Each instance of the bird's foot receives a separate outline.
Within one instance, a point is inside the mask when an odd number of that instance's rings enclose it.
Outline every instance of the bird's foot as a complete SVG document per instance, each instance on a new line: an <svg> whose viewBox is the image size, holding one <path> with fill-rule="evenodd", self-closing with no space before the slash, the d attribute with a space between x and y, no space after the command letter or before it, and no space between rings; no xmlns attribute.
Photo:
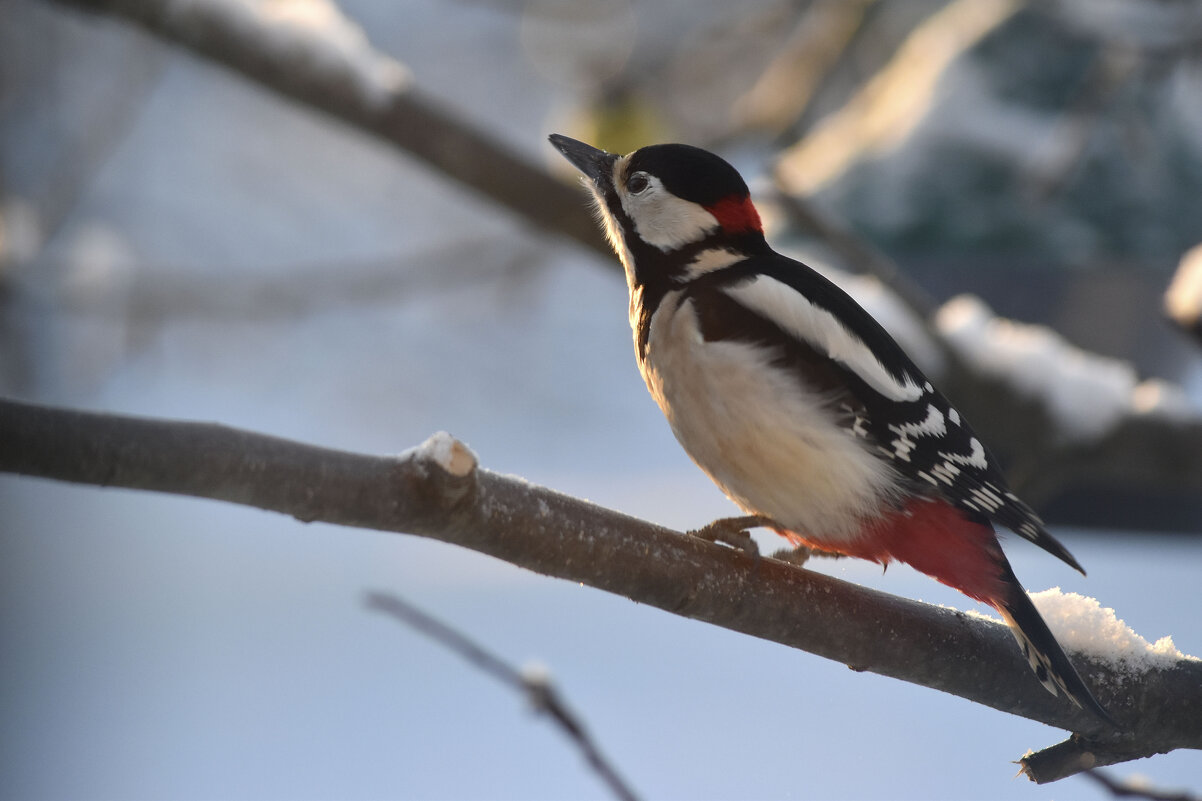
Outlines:
<svg viewBox="0 0 1202 801"><path fill-rule="evenodd" d="M773 553L771 558L799 566L803 566L813 557L836 559L846 558L846 554L803 544L798 544L791 548L782 548Z"/></svg>
<svg viewBox="0 0 1202 801"><path fill-rule="evenodd" d="M796 545L795 547L779 549L772 554L772 558L781 561L786 562L801 567L805 565L810 557L818 553L812 548L806 545Z"/></svg>
<svg viewBox="0 0 1202 801"><path fill-rule="evenodd" d="M758 546L748 530L752 528L773 526L777 525L771 519L757 515L718 519L699 529L688 531L689 534L711 542L721 543L742 551L750 556L758 558L760 554Z"/></svg>

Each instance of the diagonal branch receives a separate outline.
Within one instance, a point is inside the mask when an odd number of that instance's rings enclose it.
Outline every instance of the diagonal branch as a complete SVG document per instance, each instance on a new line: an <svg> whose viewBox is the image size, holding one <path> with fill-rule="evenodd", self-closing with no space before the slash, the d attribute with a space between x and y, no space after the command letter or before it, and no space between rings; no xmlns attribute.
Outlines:
<svg viewBox="0 0 1202 801"><path fill-rule="evenodd" d="M545 671L515 668L477 644L465 635L429 615L392 593L372 592L367 594L365 601L369 608L410 626L461 656L468 662L527 696L536 710L547 714L582 754L589 765L615 796L623 801L637 801L638 797L601 751L581 721L566 705Z"/></svg>
<svg viewBox="0 0 1202 801"><path fill-rule="evenodd" d="M543 574L587 584L670 612L791 646L865 670L951 693L988 706L1074 732L1075 759L1043 772L1036 754L1025 761L1029 776L1043 782L1094 767L1182 748L1202 749L1202 661L1183 661L1134 676L1106 662L1077 655L1101 703L1126 727L1123 732L1102 731L1092 717L1047 694L1032 677L1004 625L877 592L775 560L754 557L477 467L475 455L445 433L398 457L375 457L322 448L214 424L154 420L62 410L0 400L0 470L73 482L150 490L221 500L288 514L302 520L415 534L470 548Z"/></svg>
<svg viewBox="0 0 1202 801"><path fill-rule="evenodd" d="M419 90L400 64L371 49L365 41L357 50L301 32L273 30L232 2L165 2L161 0L56 0L63 5L120 18L308 108L320 112L399 149L436 171L543 229L570 237L594 251L609 255L609 248L588 215L580 212L580 195L574 186L558 180Z"/></svg>

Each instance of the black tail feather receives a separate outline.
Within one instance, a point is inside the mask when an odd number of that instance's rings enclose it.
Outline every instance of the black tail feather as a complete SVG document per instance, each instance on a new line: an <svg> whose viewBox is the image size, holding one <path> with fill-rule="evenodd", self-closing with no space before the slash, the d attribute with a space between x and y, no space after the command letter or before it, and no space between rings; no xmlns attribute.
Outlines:
<svg viewBox="0 0 1202 801"><path fill-rule="evenodd" d="M999 610L1013 633L1038 680L1054 695L1063 695L1079 708L1084 708L1115 728L1120 728L1094 697L1079 675L1011 570L1009 577L1013 591L1001 604Z"/></svg>

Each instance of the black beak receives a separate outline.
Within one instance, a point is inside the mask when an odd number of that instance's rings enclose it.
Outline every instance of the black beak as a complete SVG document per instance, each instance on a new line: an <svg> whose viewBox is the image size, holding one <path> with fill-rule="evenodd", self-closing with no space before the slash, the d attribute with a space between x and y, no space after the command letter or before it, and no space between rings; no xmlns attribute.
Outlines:
<svg viewBox="0 0 1202 801"><path fill-rule="evenodd" d="M596 148L584 143L559 134L550 134L549 141L569 161L586 176L595 183L610 183L612 179L612 166L618 156Z"/></svg>

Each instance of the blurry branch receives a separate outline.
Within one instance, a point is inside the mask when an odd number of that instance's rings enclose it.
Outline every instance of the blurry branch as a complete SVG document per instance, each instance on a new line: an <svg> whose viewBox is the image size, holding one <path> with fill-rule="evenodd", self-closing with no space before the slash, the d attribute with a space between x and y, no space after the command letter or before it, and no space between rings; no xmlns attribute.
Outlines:
<svg viewBox="0 0 1202 801"><path fill-rule="evenodd" d="M590 766L602 779L616 797L625 801L637 801L637 796L603 755L581 722L564 703L545 671L532 669L518 670L481 647L466 636L391 593L371 592L365 600L368 607L410 626L458 654L474 666L526 695L535 709L548 715L581 752Z"/></svg>
<svg viewBox="0 0 1202 801"><path fill-rule="evenodd" d="M1136 78L1141 66L1141 53L1134 49L1106 43L1095 55L1074 100L1058 119L1049 144L1037 156L1028 178L1028 192L1036 202L1043 202L1062 191L1084 158L1107 107L1120 92L1124 85Z"/></svg>
<svg viewBox="0 0 1202 801"><path fill-rule="evenodd" d="M912 32L889 62L839 110L820 121L805 138L785 152L777 166L777 178L790 194L811 194L839 175L856 159L885 149L901 141L916 125L932 101L938 80L952 60L1008 19L1021 8L1021 0L953 0L949 4L932 15Z"/></svg>
<svg viewBox="0 0 1202 801"><path fill-rule="evenodd" d="M1045 692L1034 679L1004 625L859 587L776 560L757 557L679 533L479 467L471 451L444 433L397 457L375 457L327 449L212 424L155 420L53 409L0 400L0 471L81 483L158 491L221 500L287 514L301 520L414 534L470 548L542 574L578 582L674 613L794 647L850 666L926 686L1066 730L1084 732L1054 749L1072 748L1072 760L1051 761L1046 771L1038 753L1025 759L1028 775L1042 783L1085 769L1183 748L1202 749L1202 662L1185 660L1137 675L1079 653L1076 660L1101 703L1127 728L1122 732L1103 730L1094 718Z"/></svg>
<svg viewBox="0 0 1202 801"><path fill-rule="evenodd" d="M789 37L751 88L735 105L736 127L726 137L748 130L760 130L780 135L800 119L852 39L861 28L867 9L877 0L816 0L804 10Z"/></svg>
<svg viewBox="0 0 1202 801"><path fill-rule="evenodd" d="M486 197L542 229L563 234L596 251L608 254L608 246L588 216L578 213L580 194L572 185L556 179L423 93L395 61L368 49L354 54L355 59L371 58L374 66L388 67L398 78L386 83L363 73L356 61L338 64L338 53L319 40L308 43L315 52L306 54L300 40L287 46L272 43L272 36L286 35L230 11L234 4L213 2L169 2L165 0L55 0L63 5L123 19L309 108L326 114L361 132L369 134L424 162L428 167Z"/></svg>
<svg viewBox="0 0 1202 801"><path fill-rule="evenodd" d="M914 315L927 323L927 332L931 339L946 349L946 345L930 323L938 308L936 302L925 290L906 276L893 260L822 213L818 207L787 191L778 170L772 198L795 229L819 241L851 272L873 275L899 297Z"/></svg>
<svg viewBox="0 0 1202 801"><path fill-rule="evenodd" d="M1201 801L1198 797L1183 791L1164 791L1145 784L1132 781L1124 782L1118 782L1099 770L1088 770L1081 774L1092 780L1107 790L1112 797L1119 798L1145 799L1149 801Z"/></svg>
<svg viewBox="0 0 1202 801"><path fill-rule="evenodd" d="M257 322L298 318L333 308L367 308L374 305L419 300L434 293L452 291L466 286L497 285L503 288L538 270L547 257L546 249L522 240L486 235L460 238L423 250L360 261L302 263L271 269L245 269L213 282L211 273L185 269L159 269L154 265L119 272L109 284L75 293L68 287L52 298L66 311L77 316L117 317L132 326L190 319Z"/></svg>
<svg viewBox="0 0 1202 801"><path fill-rule="evenodd" d="M122 87L122 91L108 93L105 103L89 104L84 124L88 135L74 137L67 143L44 142L45 147L54 147L52 158L46 159L45 175L31 198L37 210L36 247L40 250L55 239L112 155L116 152L140 118L141 111L159 84L167 63L165 54L147 53L118 63L119 74L111 77L114 85ZM53 83L47 82L28 91L53 93ZM0 268L10 255L0 246ZM33 254L21 254L20 259L26 260ZM49 51L60 51L62 43Z"/></svg>

